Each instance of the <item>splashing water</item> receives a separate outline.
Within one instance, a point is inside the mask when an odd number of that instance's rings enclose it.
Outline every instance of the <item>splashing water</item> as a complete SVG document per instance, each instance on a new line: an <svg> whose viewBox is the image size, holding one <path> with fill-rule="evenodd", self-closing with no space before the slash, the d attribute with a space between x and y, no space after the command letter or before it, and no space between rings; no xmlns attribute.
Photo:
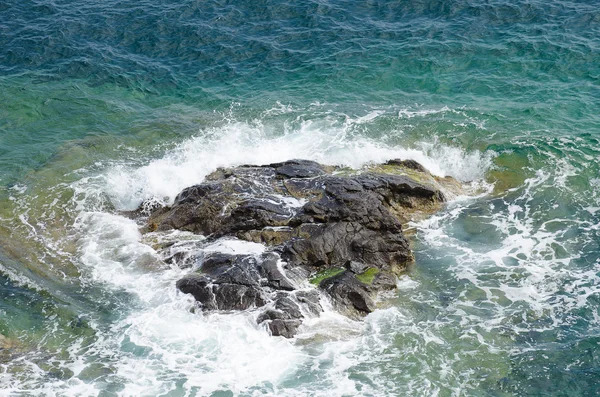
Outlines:
<svg viewBox="0 0 600 397"><path fill-rule="evenodd" d="M79 4L8 1L0 8L0 236L0 395L163 396L486 396L599 395L600 198L598 118L598 9L593 4L531 1L501 2L309 2L185 2L161 6L144 0ZM266 247L230 239L212 241L187 233L140 233L135 222L121 215L146 200L168 206L183 188L200 182L218 167L270 163L298 157L356 168L394 158L414 159L439 176L451 175L469 187L469 195L457 198L430 218L411 225L415 263L398 281L398 292L382 297L379 309L357 323L327 308L321 317L307 320L293 340L271 337L256 323L255 312L201 313L191 297L178 293L174 283L187 272L165 260L163 248L188 256L217 251L259 253Z"/></svg>

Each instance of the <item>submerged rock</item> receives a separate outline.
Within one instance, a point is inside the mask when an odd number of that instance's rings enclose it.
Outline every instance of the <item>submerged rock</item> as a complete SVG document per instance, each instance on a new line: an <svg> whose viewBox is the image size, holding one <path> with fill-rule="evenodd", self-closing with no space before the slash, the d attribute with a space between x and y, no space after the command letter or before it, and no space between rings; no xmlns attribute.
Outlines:
<svg viewBox="0 0 600 397"><path fill-rule="evenodd" d="M207 177L204 183L184 189L176 198L172 206L150 210L146 231L165 231L177 229L204 235L211 241L226 236L267 245L269 249L264 254L240 255L212 254L201 258L196 269L177 282L177 288L194 296L204 310L243 310L251 308L262 308L257 321L265 324L273 335L292 337L306 316L315 316L322 311L317 290L311 287L308 280L329 297L336 309L353 317L363 316L376 308L375 299L379 291L395 288L396 277L412 259L409 243L403 232L403 223L437 211L449 194L460 194L460 184L451 177L441 178L432 176L424 167L412 160L393 160L381 165L367 167L359 171L326 166L308 160L293 160L264 166L243 166L218 170Z"/></svg>

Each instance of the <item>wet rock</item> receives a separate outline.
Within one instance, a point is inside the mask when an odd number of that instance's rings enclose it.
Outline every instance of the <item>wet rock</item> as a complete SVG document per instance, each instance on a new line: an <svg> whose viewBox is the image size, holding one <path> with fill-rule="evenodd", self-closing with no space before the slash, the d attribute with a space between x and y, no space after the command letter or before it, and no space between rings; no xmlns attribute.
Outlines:
<svg viewBox="0 0 600 397"><path fill-rule="evenodd" d="M226 283L220 284L216 284L211 282L210 278L203 276L194 274L190 274L179 280L176 285L178 289L184 293L192 294L201 305L204 310L243 310L256 307L260 307L264 305L267 299L262 290L258 287L239 284L230 284Z"/></svg>
<svg viewBox="0 0 600 397"><path fill-rule="evenodd" d="M273 336L293 337L296 333L306 315L310 315L315 316L322 312L322 308L319 302L319 296L315 290L309 291L300 290L294 294L290 293L277 293L273 307L266 310L259 315L257 319L257 324L265 323Z"/></svg>
<svg viewBox="0 0 600 397"><path fill-rule="evenodd" d="M267 324L272 336L282 336L288 338L292 338L296 334L299 327L302 323L301 320L293 319L289 320L277 319L272 319Z"/></svg>
<svg viewBox="0 0 600 397"><path fill-rule="evenodd" d="M407 160L393 159L385 163L385 165L390 165L404 167L415 170L420 172L427 173L428 171L419 163L414 160Z"/></svg>
<svg viewBox="0 0 600 397"><path fill-rule="evenodd" d="M326 174L325 167L313 161L303 160L293 160L268 166L274 168L275 168L276 173L281 176L287 178L308 178Z"/></svg>
<svg viewBox="0 0 600 397"><path fill-rule="evenodd" d="M177 288L183 292L192 294L205 310L242 310L252 307L262 307L267 301L268 289L290 291L294 289L294 285L283 273L279 265L279 255L268 253L260 256L246 255L232 255L216 253L205 258L200 269L185 276L176 283Z"/></svg>
<svg viewBox="0 0 600 397"><path fill-rule="evenodd" d="M322 307L320 303L320 298L319 294L317 290L301 290L296 293L295 296L298 301L303 304L302 306L307 313L314 316L318 314L323 311Z"/></svg>
<svg viewBox="0 0 600 397"><path fill-rule="evenodd" d="M374 276L371 284L370 284L373 290L379 291L394 290L397 286L397 278L392 275L388 273L383 272L379 272Z"/></svg>
<svg viewBox="0 0 600 397"><path fill-rule="evenodd" d="M367 270L368 266L368 265L365 264L360 262L352 261L347 261L345 265L346 269L347 269L353 273L358 274L362 273Z"/></svg>
<svg viewBox="0 0 600 397"><path fill-rule="evenodd" d="M320 283L319 287L329 295L335 307L341 312L355 318L372 312L376 308L374 300L373 290L363 283L358 280L353 273L346 271L338 275L324 280Z"/></svg>
<svg viewBox="0 0 600 397"><path fill-rule="evenodd" d="M191 268L195 266L203 257L196 255L183 251L179 251L181 252L176 252L169 256L163 259L167 263L171 263L176 265L182 269Z"/></svg>
<svg viewBox="0 0 600 397"><path fill-rule="evenodd" d="M396 233L380 231L369 229L356 222L338 222L322 226L320 231L315 232L308 237L294 240L286 244L283 251L283 258L293 265L315 267L335 267L342 266L349 260L367 263L395 273L401 272L412 258L408 242L399 229Z"/></svg>
<svg viewBox="0 0 600 397"><path fill-rule="evenodd" d="M357 171L328 166L305 160L293 160L264 166L244 166L220 169L209 175L204 183L184 189L171 207L143 209L149 213L147 231L185 230L204 235L210 241L226 236L267 244L267 252L261 255L235 255L213 254L197 258L181 257L201 263L201 267L176 282L182 292L192 294L205 310L244 310L250 308L260 308L259 323L265 323L273 335L293 337L305 317L318 315L322 310L319 300L319 290L327 294L337 309L353 317L359 317L374 311L377 292L395 288L397 277L413 259L408 241L403 232L403 222L420 218L439 209L447 196L460 193L460 184L452 178L436 178L414 160L392 160L380 165L371 165ZM306 280L316 274L326 274L318 277L318 290L306 291ZM171 256L170 260L177 262L178 256Z"/></svg>
<svg viewBox="0 0 600 397"><path fill-rule="evenodd" d="M262 277L267 280L267 285L276 290L285 290L290 291L295 289L294 284L284 273L283 269L280 265L280 260L279 256L272 254L263 255L263 260L257 263L258 270Z"/></svg>

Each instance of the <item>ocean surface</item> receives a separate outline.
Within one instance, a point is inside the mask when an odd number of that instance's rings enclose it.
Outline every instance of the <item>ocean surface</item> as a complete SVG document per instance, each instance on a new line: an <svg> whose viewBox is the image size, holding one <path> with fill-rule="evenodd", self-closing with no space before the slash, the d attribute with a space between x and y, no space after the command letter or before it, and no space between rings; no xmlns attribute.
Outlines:
<svg viewBox="0 0 600 397"><path fill-rule="evenodd" d="M526 0L302 1L0 0L0 396L595 396L600 390L600 1ZM275 162L298 157L354 167L395 158L416 159L438 176L452 175L470 189L430 219L410 225L416 261L398 282L398 292L381 300L381 308L357 323L330 311L304 324L296 339L271 338L255 321L256 313L195 313L193 299L176 291L175 281L187 271L165 264L152 246L161 239L195 238L188 235L140 234L135 222L119 215L148 199L167 206L182 188L198 183L217 167ZM204 247L196 236L199 249L242 252L253 248L229 239Z"/></svg>

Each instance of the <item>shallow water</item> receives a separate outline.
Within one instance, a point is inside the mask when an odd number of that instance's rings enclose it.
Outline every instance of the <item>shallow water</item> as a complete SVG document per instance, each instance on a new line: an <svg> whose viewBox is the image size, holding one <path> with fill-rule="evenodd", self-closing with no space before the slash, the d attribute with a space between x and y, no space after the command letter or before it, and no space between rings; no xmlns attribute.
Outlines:
<svg viewBox="0 0 600 397"><path fill-rule="evenodd" d="M461 1L446 2L240 2L72 2L0 2L0 336L0 395L205 396L373 396L390 395L447 396L598 395L600 374L600 268L599 87L600 9L595 2ZM173 284L186 271L166 264L155 248L161 240L183 241L178 249L191 251L225 250L256 252L263 247L229 240L211 244L185 233L140 235L136 224L118 214L150 199L167 206L182 188L199 182L217 167L280 161L294 157L356 167L393 158L415 158L438 176L452 175L470 187L468 196L455 198L442 212L412 226L415 263L399 281L399 292L382 298L381 308L359 323L328 311L320 318L306 322L292 341L270 336L255 323L256 313L206 314L195 312L192 298L178 293Z"/></svg>

